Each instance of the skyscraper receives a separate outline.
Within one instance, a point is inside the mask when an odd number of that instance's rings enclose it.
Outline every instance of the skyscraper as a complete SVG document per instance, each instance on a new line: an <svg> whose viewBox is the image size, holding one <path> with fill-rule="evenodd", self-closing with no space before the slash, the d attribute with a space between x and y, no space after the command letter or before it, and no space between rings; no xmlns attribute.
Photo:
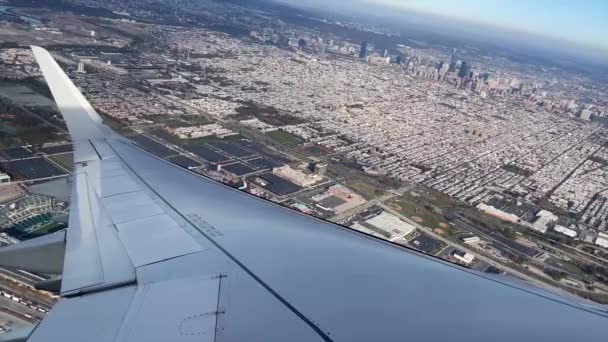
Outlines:
<svg viewBox="0 0 608 342"><path fill-rule="evenodd" d="M470 76L471 70L471 63L466 61L465 60L462 64L458 74L458 77L463 78L467 78Z"/></svg>
<svg viewBox="0 0 608 342"><path fill-rule="evenodd" d="M359 58L364 59L367 57L367 50L368 44L367 42L363 42L361 45L360 53L359 54Z"/></svg>
<svg viewBox="0 0 608 342"><path fill-rule="evenodd" d="M455 72L456 70L457 61L456 58L456 51L457 51L454 47L453 51L449 65L448 71L451 72Z"/></svg>
<svg viewBox="0 0 608 342"><path fill-rule="evenodd" d="M442 63L440 64L442 64L439 69L439 73L442 77L443 76L448 72L449 68L449 64L446 62Z"/></svg>

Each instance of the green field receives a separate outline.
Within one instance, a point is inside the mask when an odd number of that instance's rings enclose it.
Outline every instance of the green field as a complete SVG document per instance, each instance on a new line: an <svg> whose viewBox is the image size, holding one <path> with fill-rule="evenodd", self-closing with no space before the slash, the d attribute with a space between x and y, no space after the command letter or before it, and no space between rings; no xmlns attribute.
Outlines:
<svg viewBox="0 0 608 342"><path fill-rule="evenodd" d="M2 134L15 135L17 132L16 128L13 127L0 122L0 134Z"/></svg>
<svg viewBox="0 0 608 342"><path fill-rule="evenodd" d="M488 230L494 231L499 233L505 237L511 239L515 239L517 235L515 232L519 231L524 235L528 234L527 230L517 225L500 219L491 215L489 215L483 212L468 210L460 210L460 213L469 220L474 223Z"/></svg>
<svg viewBox="0 0 608 342"><path fill-rule="evenodd" d="M296 147L304 142L304 140L297 136L285 131L281 130L274 131L268 132L266 134L278 143L286 146L292 148Z"/></svg>
<svg viewBox="0 0 608 342"><path fill-rule="evenodd" d="M365 199L370 200L381 196L385 194L384 190L381 189L367 182L357 179L347 180L345 185L364 197Z"/></svg>
<svg viewBox="0 0 608 342"><path fill-rule="evenodd" d="M8 230L10 234L20 239L25 240L48 234L52 233L65 228L65 224L57 222L53 220L53 214L49 212L29 217L13 224Z"/></svg>
<svg viewBox="0 0 608 342"><path fill-rule="evenodd" d="M54 102L49 98L41 94L40 91L44 91L39 86L32 82L20 81L0 81L0 96L4 96L10 99L19 105L28 106L55 106Z"/></svg>
<svg viewBox="0 0 608 342"><path fill-rule="evenodd" d="M65 139L63 136L59 135L57 130L53 127L42 124L39 122L28 125L23 125L12 122L11 125L5 125L0 128L0 146L9 147L27 145L36 145L63 140ZM0 113L0 121L7 119L3 117Z"/></svg>
<svg viewBox="0 0 608 342"><path fill-rule="evenodd" d="M443 235L447 236L452 235L453 229L441 215L434 212L431 208L416 202L407 197L399 197L387 202L387 205L399 213L424 226L430 228Z"/></svg>
<svg viewBox="0 0 608 342"><path fill-rule="evenodd" d="M0 95L0 143L5 146L20 146L28 144L35 145L59 140L61 137L61 132L55 127L50 125L42 120L39 116L34 113L35 109L31 110L14 103L12 97L8 100Z"/></svg>
<svg viewBox="0 0 608 342"><path fill-rule="evenodd" d="M35 229L31 231L24 236L25 239L29 239L45 235L50 234L55 232L67 228L64 224L53 221L50 221L46 223L41 225Z"/></svg>
<svg viewBox="0 0 608 342"><path fill-rule="evenodd" d="M430 204L438 207L449 206L458 206L459 204L457 201L448 195L442 193L428 188L424 188L416 191L422 194L424 201Z"/></svg>

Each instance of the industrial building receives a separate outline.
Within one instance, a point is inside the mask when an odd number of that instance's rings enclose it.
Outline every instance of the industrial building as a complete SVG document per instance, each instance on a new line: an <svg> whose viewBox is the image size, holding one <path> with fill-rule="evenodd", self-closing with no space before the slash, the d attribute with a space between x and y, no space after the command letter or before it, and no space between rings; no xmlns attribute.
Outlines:
<svg viewBox="0 0 608 342"><path fill-rule="evenodd" d="M560 225L556 225L553 229L557 232L570 237L573 238L574 238L577 236L577 232L576 231L565 227Z"/></svg>
<svg viewBox="0 0 608 342"><path fill-rule="evenodd" d="M316 202L318 207L326 211L330 211L339 214L359 206L367 202L365 199L359 195L354 193L349 189L341 185L333 185L326 192L313 196L312 200Z"/></svg>
<svg viewBox="0 0 608 342"><path fill-rule="evenodd" d="M484 203L477 204L477 208L487 214L495 217L507 222L516 223L519 221L519 217L516 215L502 211L490 205L488 205Z"/></svg>
<svg viewBox="0 0 608 342"><path fill-rule="evenodd" d="M412 225L403 221L396 216L386 212L382 212L382 213L364 222L366 223L374 228L373 230L384 236L384 238L390 241L394 241L398 239L402 238L414 232L417 229Z"/></svg>
<svg viewBox="0 0 608 342"><path fill-rule="evenodd" d="M541 233L545 233L547 231L548 227L551 223L558 221L558 217L549 211L545 210L540 210L536 215L536 220L532 223L531 228Z"/></svg>
<svg viewBox="0 0 608 342"><path fill-rule="evenodd" d="M128 70L112 65L110 61L106 63L95 59L82 59L80 62L84 64L84 66L90 67L93 70L114 76L122 77L128 75Z"/></svg>
<svg viewBox="0 0 608 342"><path fill-rule="evenodd" d="M595 244L605 248L608 248L608 239L601 237L597 237L595 241Z"/></svg>
<svg viewBox="0 0 608 342"><path fill-rule="evenodd" d="M194 139L215 136L219 138L224 138L230 136L238 134L229 129L223 127L217 124L206 124L208 125L203 125L188 127L164 127L164 130L176 136L181 139Z"/></svg>
<svg viewBox="0 0 608 342"><path fill-rule="evenodd" d="M378 238L385 239L386 241L387 237L359 223L354 223L349 227L360 232L377 237Z"/></svg>
<svg viewBox="0 0 608 342"><path fill-rule="evenodd" d="M472 254L458 250L457 250L453 252L452 257L456 260L466 265L470 265L474 260L476 258Z"/></svg>
<svg viewBox="0 0 608 342"><path fill-rule="evenodd" d="M307 174L301 171L294 169L287 165L285 166L273 168L273 174L289 181L301 187L309 187L321 181L323 178L322 176L314 174Z"/></svg>
<svg viewBox="0 0 608 342"><path fill-rule="evenodd" d="M314 173L320 176L325 176L325 175L327 171L328 164L324 163L317 163L315 164L314 165Z"/></svg>
<svg viewBox="0 0 608 342"><path fill-rule="evenodd" d="M463 242L466 244L473 244L481 241L479 237L477 236L473 236L469 237L463 238Z"/></svg>
<svg viewBox="0 0 608 342"><path fill-rule="evenodd" d="M608 233L603 232L599 232L597 237L595 241L595 244L605 248L608 248Z"/></svg>

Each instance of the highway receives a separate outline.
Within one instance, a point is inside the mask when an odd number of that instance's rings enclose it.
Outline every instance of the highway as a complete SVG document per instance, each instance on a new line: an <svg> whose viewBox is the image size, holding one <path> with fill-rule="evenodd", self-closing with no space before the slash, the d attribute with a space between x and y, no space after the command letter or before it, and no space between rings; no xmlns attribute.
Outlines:
<svg viewBox="0 0 608 342"><path fill-rule="evenodd" d="M9 331L17 329L28 326L29 322L23 319L19 318L21 316L11 312L7 312L10 310L0 310L0 329L4 329L5 331Z"/></svg>
<svg viewBox="0 0 608 342"><path fill-rule="evenodd" d="M37 282L45 280L44 278L38 276L31 273L19 270L14 270L0 267L0 275L4 276L4 277L33 289L34 287L33 285Z"/></svg>
<svg viewBox="0 0 608 342"><path fill-rule="evenodd" d="M529 238L531 242L532 241L549 249L551 249L563 254L571 258L578 260L582 262L592 263L599 266L608 267L608 259L603 258L600 256L594 255L581 250L581 245L574 247L556 242L556 244L552 244L544 241L534 236L530 236Z"/></svg>
<svg viewBox="0 0 608 342"><path fill-rule="evenodd" d="M387 212L388 212L411 224L424 233L448 245L473 255L480 260L500 269L504 270L513 275L543 288L553 288L561 291L561 289L550 285L513 268L481 254L466 247L454 242L435 233L432 229L425 227L403 215L382 203L377 205Z"/></svg>
<svg viewBox="0 0 608 342"><path fill-rule="evenodd" d="M557 267L541 261L537 260L536 258L521 252L517 250L497 239L491 235L482 230L477 228L471 224L461 219L457 219L454 222L458 223L462 227L480 236L484 239L491 242L496 245L508 250L510 252L523 258L530 264L542 269L543 268L550 269L559 272L563 272L567 274L571 277L580 281L583 281L579 274L575 274L564 268Z"/></svg>
<svg viewBox="0 0 608 342"><path fill-rule="evenodd" d="M13 300L2 296L0 299L0 311L7 313L12 316L16 316L18 318L29 322L33 322L37 320L41 320L44 318L45 314L41 312L26 305L16 302ZM32 317L31 318L26 316L26 314Z"/></svg>

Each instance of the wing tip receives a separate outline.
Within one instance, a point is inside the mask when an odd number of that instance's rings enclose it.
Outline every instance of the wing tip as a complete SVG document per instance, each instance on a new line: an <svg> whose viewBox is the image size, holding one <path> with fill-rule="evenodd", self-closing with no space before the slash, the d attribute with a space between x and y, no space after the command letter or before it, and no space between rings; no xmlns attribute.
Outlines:
<svg viewBox="0 0 608 342"><path fill-rule="evenodd" d="M34 54L35 55L38 53L49 53L45 48L35 45L30 45L30 48L31 50Z"/></svg>
<svg viewBox="0 0 608 342"><path fill-rule="evenodd" d="M56 61L54 57L44 48L34 45L29 45L32 51L44 78L63 117L68 127L69 132L74 141L88 139L105 138L112 130L103 125L103 120L77 88Z"/></svg>

